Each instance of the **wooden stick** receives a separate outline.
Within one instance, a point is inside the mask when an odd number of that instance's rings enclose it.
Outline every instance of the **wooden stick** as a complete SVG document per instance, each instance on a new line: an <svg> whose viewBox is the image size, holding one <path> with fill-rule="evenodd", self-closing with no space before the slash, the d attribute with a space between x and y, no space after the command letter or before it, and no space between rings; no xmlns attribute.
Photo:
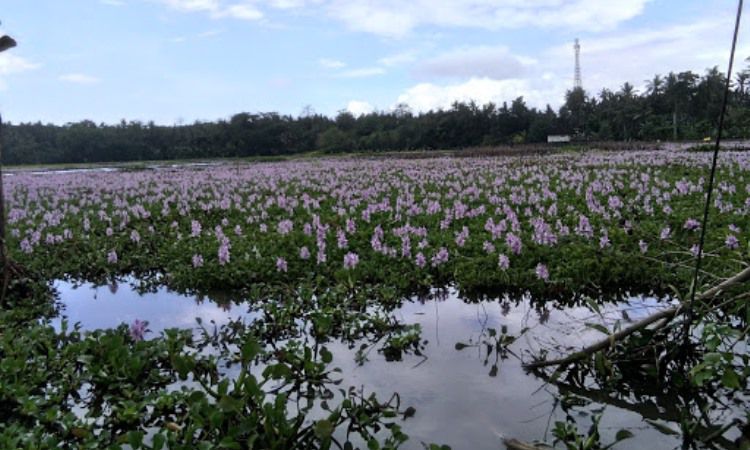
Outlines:
<svg viewBox="0 0 750 450"><path fill-rule="evenodd" d="M594 353L612 346L617 341L621 340L637 331L646 327L653 323L663 319L668 322L678 314L682 308L690 305L689 301L678 306L666 309L658 312L641 320L630 326L574 353L562 358L550 360L542 360L524 364L522 368L529 369L534 369L559 365L566 365L585 358ZM712 299L722 292L735 285L750 280L750 266L734 276L711 288L696 297L696 302Z"/></svg>

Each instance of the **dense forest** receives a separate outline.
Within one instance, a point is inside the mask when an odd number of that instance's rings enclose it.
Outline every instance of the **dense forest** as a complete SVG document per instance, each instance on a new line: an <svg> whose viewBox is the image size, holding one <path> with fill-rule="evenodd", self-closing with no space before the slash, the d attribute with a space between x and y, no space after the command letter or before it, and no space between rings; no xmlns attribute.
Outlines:
<svg viewBox="0 0 750 450"><path fill-rule="evenodd" d="M455 103L448 109L414 114L406 104L387 112L376 112L356 117L344 110L333 118L308 112L297 117L275 113L237 113L228 120L168 126L133 121L110 125L84 121L62 125L36 123L6 124L2 133L3 162L7 164L155 160L186 158L240 157L263 155L281 155L314 151L332 152L466 148L470 147L545 142L548 134L569 134L580 140L694 140L713 135L720 109L726 77L715 67L700 75L689 71L655 76L647 82L644 92L640 93L628 82L617 91L603 90L594 96L581 89L569 90L560 110L528 108L522 96L502 105L466 103ZM725 132L729 137L750 138L750 67L737 73L733 81Z"/></svg>

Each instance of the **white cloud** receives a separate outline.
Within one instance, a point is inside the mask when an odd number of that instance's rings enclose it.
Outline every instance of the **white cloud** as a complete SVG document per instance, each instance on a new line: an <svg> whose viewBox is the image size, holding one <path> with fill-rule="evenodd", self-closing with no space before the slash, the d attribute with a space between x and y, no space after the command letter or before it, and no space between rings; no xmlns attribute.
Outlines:
<svg viewBox="0 0 750 450"><path fill-rule="evenodd" d="M215 17L230 17L243 20L257 20L263 18L263 13L259 10L250 4L245 3L241 4L234 4L229 6L214 14Z"/></svg>
<svg viewBox="0 0 750 450"><path fill-rule="evenodd" d="M425 111L449 108L455 101L464 102L473 101L481 105L489 103L501 104L523 96L527 105L541 108L548 103L557 104L555 97L560 88L551 84L537 86L532 81L519 79L499 80L487 78L472 78L467 81L459 83L444 85L429 83L421 83L409 88L402 94L398 96L396 103L406 103L415 111Z"/></svg>
<svg viewBox="0 0 750 450"><path fill-rule="evenodd" d="M161 0L161 2L174 9L185 12L190 12L203 11L214 12L219 10L220 4L219 0Z"/></svg>
<svg viewBox="0 0 750 450"><path fill-rule="evenodd" d="M649 0L622 0L615 2L606 2L599 0L541 0L537 1L505 0L453 0L449 1L417 0L406 2L398 0L382 0L375 2L368 0L332 0L326 5L329 15L341 21L351 30L372 33L390 37L402 37L418 27L429 26L480 28L492 30L525 27L560 28L582 28L592 31L609 30L621 23L640 14Z"/></svg>
<svg viewBox="0 0 750 450"><path fill-rule="evenodd" d="M305 0L269 0L272 7L279 9L289 9L298 8L304 6L306 2Z"/></svg>
<svg viewBox="0 0 750 450"><path fill-rule="evenodd" d="M455 101L475 101L480 104L491 102L498 104L522 95L529 106L542 108L548 103L556 108L562 104L565 91L573 85L573 43L569 42L542 51L532 57L506 54L500 49L493 50L498 54L493 58L488 58L494 51L487 47L470 48L443 54L417 65L417 74L452 77L456 81L443 83L429 82L417 84L406 89L397 97L397 103L408 103L416 112L449 107ZM581 59L584 89L591 95L596 95L604 88L617 90L626 80L642 91L646 80L657 74L690 70L701 75L706 68L718 65L720 70L725 70L734 18L728 13L718 17L665 26L659 29L644 28L612 32L581 40ZM516 74L509 70L505 78L502 60L495 68L490 62L500 60L504 54L524 68ZM738 70L747 66L740 59L750 53L750 43L738 44ZM488 57L485 65L483 55Z"/></svg>
<svg viewBox="0 0 750 450"><path fill-rule="evenodd" d="M688 23L676 24L655 29L638 29L627 32L615 33L600 37L581 40L581 58L583 85L590 94L597 94L602 88L615 89L627 81L642 89L646 79L652 78L654 74L664 75L671 71L677 72L689 70L702 74L704 69L718 65L721 71L726 70L733 26L733 17L726 15ZM567 45L555 47L547 51L542 58L551 72L571 83L573 75L572 42ZM750 46L746 43L737 43L738 69L742 67L741 58L750 53Z"/></svg>
<svg viewBox="0 0 750 450"><path fill-rule="evenodd" d="M195 35L199 38L206 38L213 37L219 35L223 33L223 30L207 30L209 31L202 32Z"/></svg>
<svg viewBox="0 0 750 450"><path fill-rule="evenodd" d="M89 75L81 73L69 73L69 74L60 75L59 79L62 81L78 84L95 84L100 82L99 78Z"/></svg>
<svg viewBox="0 0 750 450"><path fill-rule="evenodd" d="M365 115L370 113L374 111L374 107L369 103L365 101L350 100L347 105L346 110L356 117L357 116Z"/></svg>
<svg viewBox="0 0 750 450"><path fill-rule="evenodd" d="M339 69L345 67L347 64L344 62L338 60L326 58L322 58L318 60L319 65L327 69Z"/></svg>
<svg viewBox="0 0 750 450"><path fill-rule="evenodd" d="M263 13L255 7L253 2L246 1L242 2L229 4L220 0L160 0L162 3L171 8L183 12L200 12L209 13L212 18L226 18L226 17L244 20L257 20L263 18Z"/></svg>
<svg viewBox="0 0 750 450"><path fill-rule="evenodd" d="M521 78L527 71L527 67L535 64L537 60L527 57L522 57L511 54L507 47L501 46L480 46L469 48L461 48L447 52L422 62L415 68L415 74L422 77L458 77L462 78L475 77L483 77L499 79Z"/></svg>
<svg viewBox="0 0 750 450"><path fill-rule="evenodd" d="M385 69L381 67L367 67L361 68L353 69L341 72L336 76L343 78L362 78L382 75L386 73Z"/></svg>
<svg viewBox="0 0 750 450"><path fill-rule="evenodd" d="M35 69L41 66L40 65L20 56L15 55L11 52L7 52L0 54L0 75L10 75L15 73L19 73Z"/></svg>
<svg viewBox="0 0 750 450"><path fill-rule="evenodd" d="M416 55L412 51L408 51L382 57L378 61L378 63L384 66L390 67L405 64L412 62L416 59Z"/></svg>
<svg viewBox="0 0 750 450"><path fill-rule="evenodd" d="M264 16L261 7L273 8L287 11L300 10L314 14L320 12L343 23L349 30L376 34L388 37L403 37L419 27L477 28L491 30L526 27L576 29L584 29L590 32L611 30L621 23L639 15L650 0L620 0L616 2L607 2L600 0L538 0L534 1L508 0L414 0L407 2L396 0L268 0L263 2L256 0L157 0L172 8L187 12L207 12L213 17L231 17L249 20L258 20Z"/></svg>

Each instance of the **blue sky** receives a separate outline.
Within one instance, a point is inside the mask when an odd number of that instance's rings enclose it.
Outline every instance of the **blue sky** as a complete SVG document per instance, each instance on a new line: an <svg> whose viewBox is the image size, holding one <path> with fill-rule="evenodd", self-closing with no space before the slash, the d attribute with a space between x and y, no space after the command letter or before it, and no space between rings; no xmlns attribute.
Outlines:
<svg viewBox="0 0 750 450"><path fill-rule="evenodd" d="M615 89L627 80L639 87L654 74L691 69L700 72L714 64L725 70L736 2L728 0L451 0L1 0L0 31L16 38L20 46L0 54L0 110L6 120L62 123L84 119L111 123L126 119L167 124L226 118L239 111L274 111L298 116L308 104L317 112L332 115L345 108L357 114L374 109L387 110L406 102L415 112L444 107L456 100L502 103L522 95L532 107L559 106L573 79L572 39L581 38L583 87L594 94L604 87ZM750 30L742 30L738 58L750 57Z"/></svg>

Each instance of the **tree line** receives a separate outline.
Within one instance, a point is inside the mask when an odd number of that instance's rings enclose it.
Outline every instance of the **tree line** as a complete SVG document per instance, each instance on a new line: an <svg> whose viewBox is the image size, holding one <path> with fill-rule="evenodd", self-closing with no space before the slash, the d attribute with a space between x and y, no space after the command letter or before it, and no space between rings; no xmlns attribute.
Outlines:
<svg viewBox="0 0 750 450"><path fill-rule="evenodd" d="M631 83L624 83L618 91L604 89L594 96L579 88L568 90L560 110L530 108L521 96L503 105L456 102L449 108L415 114L404 103L393 109L356 116L344 110L331 117L307 111L297 117L275 113L237 113L227 120L168 126L132 121L111 125L88 120L62 125L35 123L6 124L2 130L3 164L26 164L73 163L229 157L274 156L316 151L330 152L451 149L545 142L549 134L568 134L579 140L613 141L696 140L713 135L721 106L726 78L715 66L701 75L690 71L657 75L647 81L645 90L639 94ZM727 137L750 138L750 68L745 68L732 78L725 132Z"/></svg>

